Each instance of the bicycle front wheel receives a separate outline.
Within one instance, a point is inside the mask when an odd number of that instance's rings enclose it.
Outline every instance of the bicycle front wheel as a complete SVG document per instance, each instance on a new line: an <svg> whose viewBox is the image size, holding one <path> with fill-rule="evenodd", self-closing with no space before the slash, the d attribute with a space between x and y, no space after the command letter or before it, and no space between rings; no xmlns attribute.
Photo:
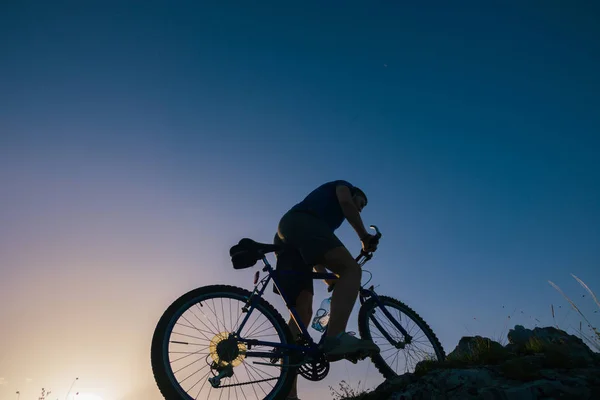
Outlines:
<svg viewBox="0 0 600 400"><path fill-rule="evenodd" d="M441 344L435 334L425 321L413 310L402 302L387 296L379 296L380 301L388 312L390 316L386 316L383 310L373 297L369 299L360 307L358 322L361 338L373 340L380 348L380 353L372 357L372 361L380 372L387 380L405 373L414 372L417 363L424 360L444 360L445 354ZM408 339L398 326L402 327L409 336Z"/></svg>
<svg viewBox="0 0 600 400"><path fill-rule="evenodd" d="M237 399L252 400L266 399L273 400L284 399L289 392L297 370L290 366L290 355L282 351L279 346L293 343L291 332L280 314L263 298L255 298L255 308L248 313L244 308L251 293L241 288L223 285L213 285L192 290L179 298L164 312L155 329L151 349L151 358L153 373L157 384L164 397L169 400ZM231 334L237 331L249 313L250 315L238 337ZM215 385L208 379L214 379L219 376L220 383ZM262 341L250 345L245 340Z"/></svg>

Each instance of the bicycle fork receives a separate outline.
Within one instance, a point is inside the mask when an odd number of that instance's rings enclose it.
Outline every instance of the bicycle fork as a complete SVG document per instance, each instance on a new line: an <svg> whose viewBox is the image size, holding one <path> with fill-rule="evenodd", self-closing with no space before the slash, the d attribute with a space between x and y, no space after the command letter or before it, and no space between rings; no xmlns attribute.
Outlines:
<svg viewBox="0 0 600 400"><path fill-rule="evenodd" d="M402 333L404 340L402 341L395 340L380 323L373 314L368 317L378 329L385 339L397 349L404 349L407 345L412 343L412 337L389 312L374 290L373 285L368 289L361 288L360 295L361 306L370 296L374 298L377 305L382 311L385 316L393 325L397 329Z"/></svg>

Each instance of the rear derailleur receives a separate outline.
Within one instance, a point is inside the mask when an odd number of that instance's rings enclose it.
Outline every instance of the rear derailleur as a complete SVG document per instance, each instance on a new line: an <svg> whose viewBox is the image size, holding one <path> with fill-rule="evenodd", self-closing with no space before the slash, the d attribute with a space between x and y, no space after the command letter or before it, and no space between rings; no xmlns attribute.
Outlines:
<svg viewBox="0 0 600 400"><path fill-rule="evenodd" d="M208 379L209 382L213 388L218 388L221 383L221 379L226 378L232 377L234 375L233 370L233 366L230 364L221 367L217 365L214 361L211 366L211 370L217 370L218 374Z"/></svg>

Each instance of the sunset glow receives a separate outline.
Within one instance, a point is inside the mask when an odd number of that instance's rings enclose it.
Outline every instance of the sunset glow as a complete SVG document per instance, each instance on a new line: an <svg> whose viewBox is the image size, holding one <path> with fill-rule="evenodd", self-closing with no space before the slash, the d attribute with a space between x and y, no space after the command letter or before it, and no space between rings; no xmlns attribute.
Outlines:
<svg viewBox="0 0 600 400"><path fill-rule="evenodd" d="M150 351L153 334L163 312L182 294L206 285L230 285L252 291L254 272L265 278L260 261L250 269L233 269L229 249L244 237L272 244L281 216L321 183L342 178L364 190L368 197L362 222L379 226L383 236L363 278L381 294L399 299L425 319L449 354L464 335L504 338L511 327L559 326L573 334L581 319L547 281L552 281L577 300L583 314L595 317L594 304L570 274L580 277L597 294L600 290L600 1L500 2L305 1L232 2L212 1L155 2L30 0L0 2L0 350L0 400L38 400L42 387L52 392L45 400L164 400L153 373ZM298 380L300 399L327 399L342 379L372 389L385 379L367 359L358 363L334 362L324 381ZM252 357L252 349L238 346L236 359L225 361L216 351L227 329L209 333L202 367L232 362L240 371ZM335 233L354 256L359 254L362 242L346 221ZM193 389L210 393L200 400L232 400L227 392L212 389L206 374ZM263 296L287 322L290 314L270 284ZM313 312L330 294L322 281L314 281ZM358 303L346 328L358 334Z"/></svg>
<svg viewBox="0 0 600 400"><path fill-rule="evenodd" d="M80 393L78 394L73 396L72 399L75 400L105 400L105 399L98 395L91 393Z"/></svg>

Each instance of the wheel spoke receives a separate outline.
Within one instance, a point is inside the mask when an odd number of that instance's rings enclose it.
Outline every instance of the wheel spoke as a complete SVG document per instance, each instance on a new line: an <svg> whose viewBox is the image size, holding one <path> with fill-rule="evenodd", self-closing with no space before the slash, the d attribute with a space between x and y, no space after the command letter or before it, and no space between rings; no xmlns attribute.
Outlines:
<svg viewBox="0 0 600 400"><path fill-rule="evenodd" d="M372 358L374 362L385 377L389 378L407 372L413 372L417 364L424 359L437 359L445 357L443 350L435 335L421 318L409 308L397 300L382 296L380 297L390 315L395 321L390 320L377 305L375 301L371 300L364 304L359 313L359 328L362 337L371 338L380 348L380 354ZM394 324L400 325L407 333L407 338Z"/></svg>
<svg viewBox="0 0 600 400"><path fill-rule="evenodd" d="M293 376L288 367L282 367L281 364L289 364L289 355L281 355L273 367L253 365L253 360L270 363L268 353L276 347L272 345L253 345L252 351L264 352L266 357L256 358L246 358L247 344L238 341L237 336L232 336L241 321L249 315L242 311L250 294L240 288L238 292L216 291L203 293L192 301L187 300L180 310L173 312L172 321L165 330L161 341L163 350L157 350L153 340L153 358L158 352L164 360L162 364L168 383L157 382L161 388L166 385L181 393L187 393L187 397L180 394L176 395L187 400L227 399L246 400L258 400L272 397L292 382ZM241 333L243 339L268 341L274 343L288 343L290 339L285 322L272 306L258 298ZM233 376L222 376L219 388L214 388L207 379L218 375L225 368L232 368Z"/></svg>

